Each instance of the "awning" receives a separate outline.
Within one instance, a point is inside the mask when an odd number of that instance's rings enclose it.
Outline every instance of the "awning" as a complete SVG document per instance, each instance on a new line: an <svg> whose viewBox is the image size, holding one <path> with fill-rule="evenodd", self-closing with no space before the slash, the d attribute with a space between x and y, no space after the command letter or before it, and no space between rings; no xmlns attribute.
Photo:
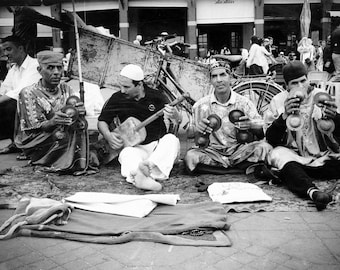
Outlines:
<svg viewBox="0 0 340 270"><path fill-rule="evenodd" d="M340 17L340 11L329 11L331 17Z"/></svg>

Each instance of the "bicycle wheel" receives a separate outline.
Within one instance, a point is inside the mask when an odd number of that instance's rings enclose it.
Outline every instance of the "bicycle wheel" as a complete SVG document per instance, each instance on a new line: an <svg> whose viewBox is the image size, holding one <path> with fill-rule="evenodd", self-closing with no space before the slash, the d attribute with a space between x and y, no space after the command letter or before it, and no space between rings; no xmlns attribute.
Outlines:
<svg viewBox="0 0 340 270"><path fill-rule="evenodd" d="M248 97L255 105L259 113L262 117L264 113L268 108L270 102L274 96L284 90L281 86L275 83L268 82L264 81L245 81L247 82L242 82L233 87L233 91L244 96Z"/></svg>

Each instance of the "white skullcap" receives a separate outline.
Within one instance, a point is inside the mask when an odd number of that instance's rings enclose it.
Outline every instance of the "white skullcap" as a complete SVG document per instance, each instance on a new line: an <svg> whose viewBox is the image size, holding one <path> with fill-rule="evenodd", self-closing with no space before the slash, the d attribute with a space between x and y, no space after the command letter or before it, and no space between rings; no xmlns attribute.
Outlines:
<svg viewBox="0 0 340 270"><path fill-rule="evenodd" d="M144 78L144 74L143 70L139 66L132 64L128 64L121 70L120 75L121 75L135 81L142 81Z"/></svg>

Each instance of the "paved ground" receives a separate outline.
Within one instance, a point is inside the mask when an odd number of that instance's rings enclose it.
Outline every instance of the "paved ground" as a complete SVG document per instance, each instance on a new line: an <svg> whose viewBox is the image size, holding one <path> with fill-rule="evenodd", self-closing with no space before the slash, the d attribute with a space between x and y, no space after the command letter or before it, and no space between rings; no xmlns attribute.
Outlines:
<svg viewBox="0 0 340 270"><path fill-rule="evenodd" d="M112 246L95 244L87 244L63 240L31 238L22 237L0 242L0 269L8 270L17 269L120 269L216 269L318 269L323 270L334 269L340 269L340 212L261 212L257 213L228 213L231 228L228 234L233 243L232 247L223 248L211 247L183 247L144 242L134 242ZM26 164L26 162L17 162L14 154L0 156L0 169ZM12 215L13 210L0 210L0 224ZM4 146L9 141L0 141L0 147Z"/></svg>

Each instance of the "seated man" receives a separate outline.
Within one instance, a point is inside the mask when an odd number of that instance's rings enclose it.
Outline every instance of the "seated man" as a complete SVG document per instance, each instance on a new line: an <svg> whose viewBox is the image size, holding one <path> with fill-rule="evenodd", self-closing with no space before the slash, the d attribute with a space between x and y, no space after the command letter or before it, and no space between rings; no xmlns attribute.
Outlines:
<svg viewBox="0 0 340 270"><path fill-rule="evenodd" d="M76 94L67 84L60 82L63 70L63 54L50 51L42 51L37 54L39 65L38 70L42 77L38 82L30 86L24 88L19 95L18 108L18 123L15 134L15 142L18 148L23 149L26 155L30 157L33 165L38 165L49 166L53 171L66 172L80 172L86 170L88 163L88 141L87 136L86 121L81 118L85 111L81 103L76 99L77 104L71 101L69 107L64 106L69 102L68 98Z"/></svg>
<svg viewBox="0 0 340 270"><path fill-rule="evenodd" d="M132 64L128 64L121 70L119 79L120 91L113 94L104 106L98 120L98 129L108 144L110 149L118 151L119 154L118 159L121 165L121 174L129 182L134 184L137 188L156 191L160 190L163 186L155 180L162 180L167 179L179 154L180 146L179 140L175 135L167 133L167 130L169 122L179 122L180 116L176 108L166 104L166 100L160 91L152 89L143 83L144 77L143 71L139 66ZM160 117L146 126L146 135L145 140L140 133L132 134L137 138L141 138L135 145L131 146L125 147L122 137L128 133L127 130L121 134L113 130L111 126L114 122L118 127L119 122L124 124L129 117L143 121L155 113L164 108L164 118Z"/></svg>
<svg viewBox="0 0 340 270"><path fill-rule="evenodd" d="M262 120L256 109L255 105L246 97L232 91L230 84L230 68L218 64L211 67L210 74L210 79L214 89L213 93L197 101L193 107L194 123L197 134L204 134L209 133L209 144L205 147L195 147L188 150L185 156L185 163L189 172L198 173L226 173L226 168L237 168L243 170L251 165L260 161L264 161L268 152L273 148L264 141L256 141L264 137L263 128L254 124ZM221 127L212 133L213 129L209 125L208 117L213 114L218 115L221 120ZM230 117L235 110L239 113L243 113L243 121L239 122L243 127L239 130L234 123L233 117ZM254 136L255 140L250 139ZM248 132L249 128L252 132Z"/></svg>
<svg viewBox="0 0 340 270"><path fill-rule="evenodd" d="M290 190L302 197L308 197L314 201L318 210L323 210L332 199L331 195L321 191L313 184L312 178L323 179L331 179L340 177L340 153L339 143L340 141L340 115L336 112L337 108L333 100L324 101L322 110L313 100L315 95L323 91L321 89L313 88L308 84L306 67L299 61L292 61L285 65L283 69L283 76L287 86L287 90L276 95L272 100L270 105L270 109L275 120L268 128L266 132L267 141L275 147L268 157L269 164L280 170L279 175L280 179L287 185ZM335 124L335 128L333 132L322 132L322 127L318 122L321 118L332 119ZM301 120L301 127L295 124ZM300 117L296 118L297 112Z"/></svg>
<svg viewBox="0 0 340 270"><path fill-rule="evenodd" d="M2 39L2 44L1 44L4 54L12 65L0 87L0 127L1 125L0 134L0 140L6 139L10 139L13 141L15 121L15 117L16 113L18 96L21 89L34 83L38 82L41 77L37 69L38 65L38 61L28 55L25 49L25 45L22 40L15 36L10 36ZM13 142L8 146L0 150L0 154L6 154L16 152L20 152ZM21 158L24 156L19 156L17 157Z"/></svg>

